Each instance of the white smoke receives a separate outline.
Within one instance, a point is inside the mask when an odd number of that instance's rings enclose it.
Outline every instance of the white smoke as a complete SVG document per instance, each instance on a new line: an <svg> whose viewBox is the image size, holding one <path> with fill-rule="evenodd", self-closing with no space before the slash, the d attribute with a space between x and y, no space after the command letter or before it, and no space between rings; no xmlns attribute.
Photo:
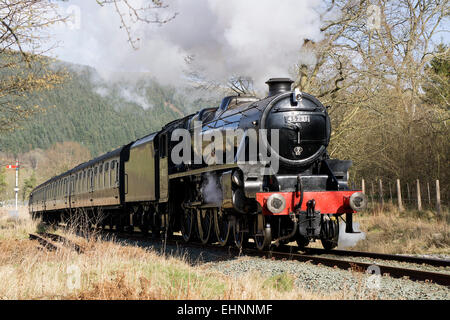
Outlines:
<svg viewBox="0 0 450 320"><path fill-rule="evenodd" d="M216 176L212 174L208 173L207 173L204 180L202 184L201 190L203 197L204 202L208 204L216 204L220 206L222 203L223 196L222 195L222 191L220 187L219 182Z"/></svg>
<svg viewBox="0 0 450 320"><path fill-rule="evenodd" d="M360 231L359 228L359 223L355 222L353 224L353 228L355 232L361 232L352 234L348 233L345 232L346 224L342 221L339 227L339 233L338 248L341 249L352 247L356 245L358 241L363 240L367 237L365 233Z"/></svg>
<svg viewBox="0 0 450 320"><path fill-rule="evenodd" d="M152 108L153 105L149 102L146 96L145 90L143 89L138 89L126 87L122 87L119 92L120 96L120 97L129 102L132 102L140 106L144 109L147 109Z"/></svg>
<svg viewBox="0 0 450 320"><path fill-rule="evenodd" d="M143 24L135 31L142 36L138 50L133 50L127 42L127 36L123 29L119 29L120 20L113 6L100 7L93 1L71 0L70 5L80 6L80 29L59 29L57 39L63 43L55 52L60 59L93 66L106 77L111 70L125 72L148 72L164 84L180 84L186 81L185 72L188 68L185 59L188 55L195 58L191 66L195 71L199 71L211 80L222 81L232 76L248 76L253 78L257 89L265 88L264 82L270 77L290 76L289 71L300 60L300 49L305 39L320 40L320 20L318 9L321 4L321 0L285 0L281 1L265 0L166 0L169 12L179 13L174 20L161 26ZM313 57L304 57L310 61Z"/></svg>
<svg viewBox="0 0 450 320"><path fill-rule="evenodd" d="M95 81L91 79L91 83L95 86L94 92L103 97L119 97L125 101L133 103L145 109L153 108L153 104L149 101L147 96L145 84L143 82L139 85L133 82L116 82L113 80L108 82L104 80Z"/></svg>

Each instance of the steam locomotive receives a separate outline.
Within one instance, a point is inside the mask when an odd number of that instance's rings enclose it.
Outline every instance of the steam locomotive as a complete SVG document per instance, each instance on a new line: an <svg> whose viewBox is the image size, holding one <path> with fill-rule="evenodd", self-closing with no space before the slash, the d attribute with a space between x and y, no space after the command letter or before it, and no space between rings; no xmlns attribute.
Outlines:
<svg viewBox="0 0 450 320"><path fill-rule="evenodd" d="M352 215L366 207L367 199L363 192L350 190L348 184L348 171L352 161L330 159L327 150L331 133L330 119L327 110L318 99L309 94L291 89L293 81L283 78L273 78L268 81L269 95L263 99L245 95L225 97L219 107L208 108L168 124L160 130L78 166L49 180L35 188L30 195L29 206L31 215L49 223L70 222L82 215L87 216L90 223L118 231L139 229L146 234L150 231L153 237L181 232L184 241L216 242L223 246L233 244L239 248L246 246L251 238L259 250L295 241L301 249L313 241L320 239L325 250L338 246L339 226L338 218L346 219L346 233L353 233ZM229 138L227 133L240 131L240 136Z"/></svg>

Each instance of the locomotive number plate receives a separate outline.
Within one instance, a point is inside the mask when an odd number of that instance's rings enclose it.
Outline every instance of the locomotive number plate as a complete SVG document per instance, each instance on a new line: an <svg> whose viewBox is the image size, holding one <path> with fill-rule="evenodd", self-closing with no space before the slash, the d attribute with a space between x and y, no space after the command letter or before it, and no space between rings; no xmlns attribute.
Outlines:
<svg viewBox="0 0 450 320"><path fill-rule="evenodd" d="M310 121L310 116L306 115L286 115L284 118L286 123L309 123Z"/></svg>

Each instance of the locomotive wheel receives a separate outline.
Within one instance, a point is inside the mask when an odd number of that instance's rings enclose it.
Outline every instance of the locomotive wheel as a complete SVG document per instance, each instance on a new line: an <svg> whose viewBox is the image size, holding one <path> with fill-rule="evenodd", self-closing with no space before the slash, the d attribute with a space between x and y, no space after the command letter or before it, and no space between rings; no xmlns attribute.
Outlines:
<svg viewBox="0 0 450 320"><path fill-rule="evenodd" d="M262 230L258 230L258 219L255 219L255 224L256 224L255 228L256 232L254 236L255 244L258 250L262 251L265 250L269 249L272 240L271 231L270 225L267 225L264 218L263 222L263 226L264 226Z"/></svg>
<svg viewBox="0 0 450 320"><path fill-rule="evenodd" d="M244 220L241 218L236 217L234 222L233 223L232 230L234 238L234 242L237 248L241 249L247 245L249 239L248 234L246 231L242 231L244 230Z"/></svg>
<svg viewBox="0 0 450 320"><path fill-rule="evenodd" d="M329 219L331 220L324 221L322 222L321 239L322 244L325 250L330 250L338 246L339 230L339 224L337 219Z"/></svg>
<svg viewBox="0 0 450 320"><path fill-rule="evenodd" d="M197 211L197 218L198 234L199 238L202 243L202 244L206 244L210 241L212 231L213 221L213 213L211 209L200 209L198 210Z"/></svg>
<svg viewBox="0 0 450 320"><path fill-rule="evenodd" d="M193 237L195 228L194 223L195 223L195 219L194 214L192 209L185 209L183 213L181 224L181 231L183 238L184 241L187 242L191 241Z"/></svg>
<svg viewBox="0 0 450 320"><path fill-rule="evenodd" d="M214 209L214 222L215 232L218 243L222 246L226 246L230 241L231 228L231 224L227 216L226 216L224 211L216 209Z"/></svg>

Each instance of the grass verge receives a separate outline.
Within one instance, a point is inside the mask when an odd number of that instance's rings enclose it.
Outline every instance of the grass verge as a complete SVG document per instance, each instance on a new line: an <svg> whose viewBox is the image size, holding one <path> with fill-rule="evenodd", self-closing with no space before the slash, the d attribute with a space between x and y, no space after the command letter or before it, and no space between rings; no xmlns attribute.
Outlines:
<svg viewBox="0 0 450 320"><path fill-rule="evenodd" d="M84 247L82 255L66 247L53 252L40 248L37 242L28 240L28 233L36 233L41 226L36 222L29 219L25 208L17 219L11 219L6 212L0 213L0 299L166 299L250 299L332 299L338 297L331 295L323 295L300 290L292 285L293 281L289 275L283 275L279 278L265 278L257 274L248 274L237 279L190 264L187 260L168 255L164 255L151 250L124 244L114 241L104 241L94 237L88 239L77 237L71 233L57 232Z"/></svg>

